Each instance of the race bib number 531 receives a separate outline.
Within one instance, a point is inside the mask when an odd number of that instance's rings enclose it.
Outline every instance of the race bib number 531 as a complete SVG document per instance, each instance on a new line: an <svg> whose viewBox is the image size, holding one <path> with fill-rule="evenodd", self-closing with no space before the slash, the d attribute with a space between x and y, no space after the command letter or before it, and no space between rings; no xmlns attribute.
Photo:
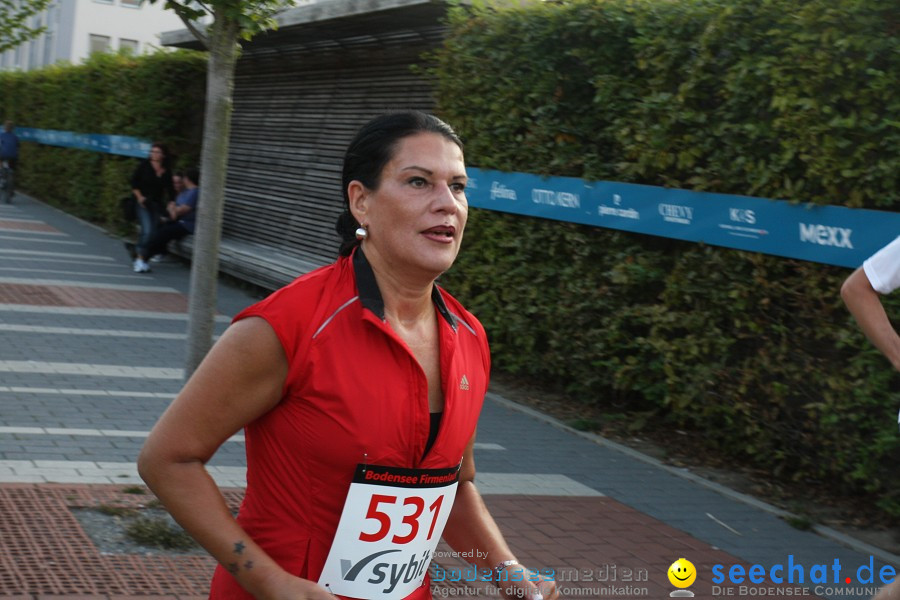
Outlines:
<svg viewBox="0 0 900 600"><path fill-rule="evenodd" d="M348 493L335 537L318 583L336 594L369 600L394 600L403 598L422 585L428 567L452 508L458 481L459 466L446 469L409 469L368 465L358 465Z"/></svg>

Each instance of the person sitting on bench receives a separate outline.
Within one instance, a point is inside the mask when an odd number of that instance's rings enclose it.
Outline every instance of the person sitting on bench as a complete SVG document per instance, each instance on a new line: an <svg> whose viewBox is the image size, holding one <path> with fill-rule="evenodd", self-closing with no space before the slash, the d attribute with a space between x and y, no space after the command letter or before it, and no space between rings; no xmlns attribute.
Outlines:
<svg viewBox="0 0 900 600"><path fill-rule="evenodd" d="M183 179L185 188L177 197L175 201L168 203L167 210L170 220L157 228L151 236L146 246L139 246L134 268L135 272L145 273L150 271L150 267L147 261L155 255L165 253L168 241L181 239L194 232L196 215L196 210L199 193L199 171L193 168L185 171Z"/></svg>

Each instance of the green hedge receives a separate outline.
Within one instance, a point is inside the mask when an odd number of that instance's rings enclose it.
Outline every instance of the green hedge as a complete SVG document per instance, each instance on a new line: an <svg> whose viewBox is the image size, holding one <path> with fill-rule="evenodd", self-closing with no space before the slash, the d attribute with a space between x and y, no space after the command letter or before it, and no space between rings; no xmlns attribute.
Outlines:
<svg viewBox="0 0 900 600"><path fill-rule="evenodd" d="M611 180L890 210L900 203L900 12L878 0L603 0L574 0L515 8L456 8L450 13L450 37L433 58L440 113L464 135L468 163L483 168ZM849 270L774 257L473 209L462 254L445 282L485 322L499 369L556 386L615 413L625 406L652 415L653 422L693 429L719 453L795 481L817 483L877 501L887 516L900 517L900 484L892 474L900 460L896 420L898 375L860 334L839 299L839 287ZM900 301L888 298L889 311L900 315Z"/></svg>
<svg viewBox="0 0 900 600"><path fill-rule="evenodd" d="M900 15L878 0L603 0L575 0L496 10L486 7L453 9L447 43L433 58L440 112L465 136L468 163L486 168L630 182L891 210L900 204ZM846 269L575 225L473 210L463 253L445 283L485 322L499 369L550 384L616 413L624 406L659 423L697 430L717 452L796 481L818 483L877 501L886 516L900 518L900 485L889 476L900 457L893 398L900 378L861 335L837 297ZM181 51L138 58L99 54L83 66L55 67L32 73L0 73L0 116L29 127L130 135L169 142L184 165L196 162L201 136L205 58ZM25 189L80 216L112 226L118 222L118 198L126 192L134 159L25 143L20 182ZM900 315L900 298L887 298L889 312Z"/></svg>
<svg viewBox="0 0 900 600"><path fill-rule="evenodd" d="M125 135L165 142L175 156L177 166L196 165L199 158L205 90L206 59L202 53L178 51L136 57L124 54L94 54L85 64L54 66L31 72L0 72L0 117L14 121L18 126L88 133ZM137 162L134 158L27 143L22 144L21 165L17 186L39 198L79 216L112 228L119 227L119 199L130 192L129 178Z"/></svg>

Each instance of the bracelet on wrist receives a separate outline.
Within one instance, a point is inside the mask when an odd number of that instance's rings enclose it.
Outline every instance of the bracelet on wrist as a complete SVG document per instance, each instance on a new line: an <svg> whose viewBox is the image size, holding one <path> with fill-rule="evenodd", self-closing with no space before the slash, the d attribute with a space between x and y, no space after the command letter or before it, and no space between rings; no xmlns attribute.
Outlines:
<svg viewBox="0 0 900 600"><path fill-rule="evenodd" d="M512 559L503 561L496 565L493 570L496 581L500 581L501 572L505 571L509 567L515 565L520 565L519 561Z"/></svg>

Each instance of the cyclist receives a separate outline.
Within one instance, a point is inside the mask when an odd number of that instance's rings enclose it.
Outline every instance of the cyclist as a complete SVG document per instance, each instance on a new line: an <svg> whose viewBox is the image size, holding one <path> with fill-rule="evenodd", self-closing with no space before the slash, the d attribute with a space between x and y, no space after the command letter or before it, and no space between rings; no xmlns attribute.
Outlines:
<svg viewBox="0 0 900 600"><path fill-rule="evenodd" d="M14 177L17 166L19 155L19 138L13 133L14 125L12 121L7 120L4 125L4 131L0 133L0 163L4 167L8 167L10 171L6 173L8 180L4 181L4 189L0 190L5 198L5 202L10 203L14 189Z"/></svg>

